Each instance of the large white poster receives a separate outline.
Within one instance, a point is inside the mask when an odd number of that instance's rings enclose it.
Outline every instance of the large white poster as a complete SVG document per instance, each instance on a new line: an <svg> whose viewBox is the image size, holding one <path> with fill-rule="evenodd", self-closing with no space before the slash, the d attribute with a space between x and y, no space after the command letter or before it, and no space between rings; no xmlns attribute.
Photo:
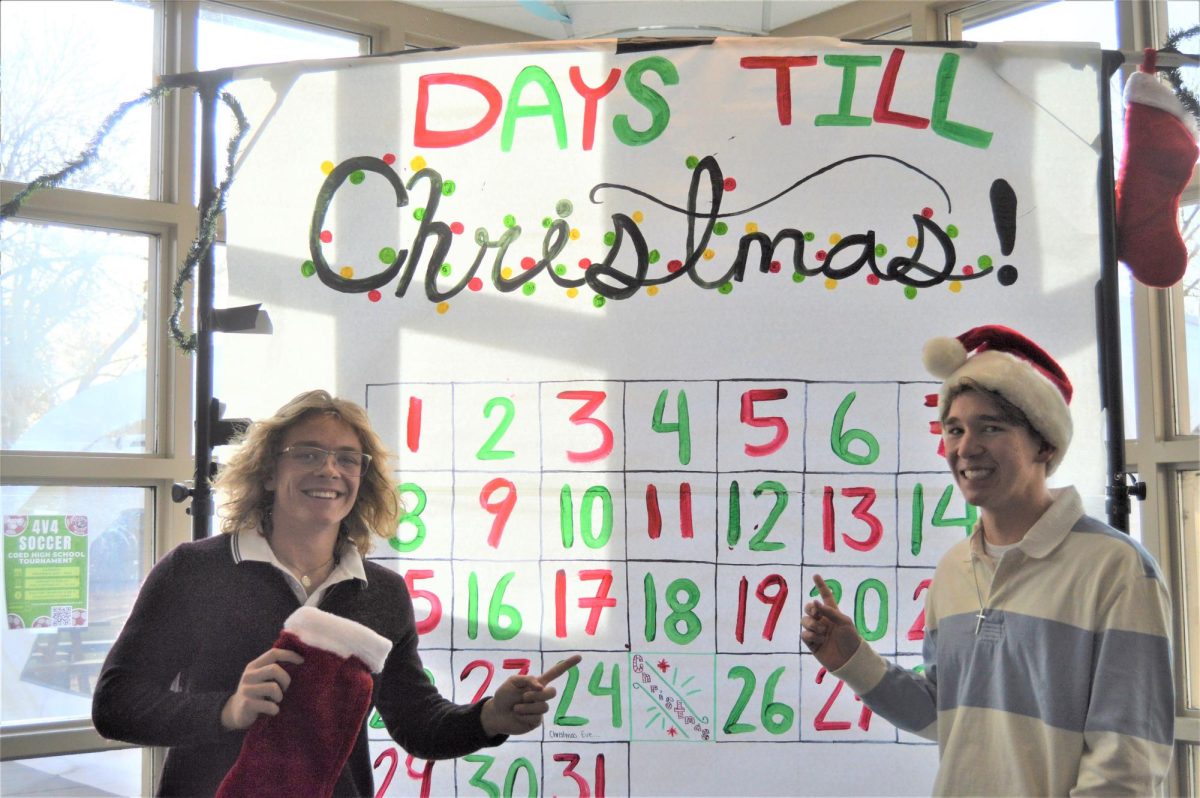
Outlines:
<svg viewBox="0 0 1200 798"><path fill-rule="evenodd" d="M584 663L566 676L543 731L454 762L415 762L375 729L376 782L385 795L690 795L927 794L937 748L882 721L817 665L799 642L800 616L816 571L832 581L871 646L908 666L920 665L923 597L938 557L974 520L938 458L932 383L919 364L923 341L985 323L1009 324L1045 345L1075 378L1077 438L1055 482L1078 482L1095 514L1102 514L1103 466L1093 300L1100 260L1096 190L1100 127L1098 49L999 44L965 48L851 45L824 39L720 39L707 44L580 42L480 48L248 71L228 86L254 126L231 193L228 217L228 294L221 303L263 302L274 322L273 336L226 336L219 341L216 392L234 416L263 417L300 391L320 386L362 403L397 456L396 483L408 509L394 539L375 554L406 577L416 604L426 667L447 696L469 702L514 670L542 670L565 652L583 651Z"/></svg>

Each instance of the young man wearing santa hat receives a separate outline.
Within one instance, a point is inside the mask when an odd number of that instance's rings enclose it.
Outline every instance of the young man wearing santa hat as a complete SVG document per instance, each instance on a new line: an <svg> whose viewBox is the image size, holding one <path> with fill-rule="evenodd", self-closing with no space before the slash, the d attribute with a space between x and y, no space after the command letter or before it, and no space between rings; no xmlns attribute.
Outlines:
<svg viewBox="0 0 1200 798"><path fill-rule="evenodd" d="M1076 488L1049 489L1046 480L1062 461L1072 436L1070 380L1052 357L1020 333L993 324L925 344L925 367L944 381L938 396L946 459L960 491L981 513L971 535L951 548L938 564L927 598L923 672L908 671L883 659L861 640L852 620L839 610L830 588L816 575L820 599L806 605L802 637L819 662L850 686L872 710L901 728L939 742L940 764L933 793L960 795L1152 795L1162 790L1172 753L1174 710L1170 641L1170 601L1162 576L1149 554L1132 538L1085 514Z"/></svg>

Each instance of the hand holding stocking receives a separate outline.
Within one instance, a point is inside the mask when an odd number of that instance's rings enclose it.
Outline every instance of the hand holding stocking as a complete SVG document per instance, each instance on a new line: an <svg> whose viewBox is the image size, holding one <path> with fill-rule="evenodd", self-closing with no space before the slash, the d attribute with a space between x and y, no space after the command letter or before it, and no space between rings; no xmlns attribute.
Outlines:
<svg viewBox="0 0 1200 798"><path fill-rule="evenodd" d="M260 798L271 796L294 798L324 798L331 795L357 738L370 705L373 686L372 673L381 670L392 643L361 624L310 607L301 607L288 618L274 648L297 652L303 659L303 664L294 664L285 657L273 657L290 676L275 715L261 714L247 732L240 755L222 783L216 798Z"/></svg>

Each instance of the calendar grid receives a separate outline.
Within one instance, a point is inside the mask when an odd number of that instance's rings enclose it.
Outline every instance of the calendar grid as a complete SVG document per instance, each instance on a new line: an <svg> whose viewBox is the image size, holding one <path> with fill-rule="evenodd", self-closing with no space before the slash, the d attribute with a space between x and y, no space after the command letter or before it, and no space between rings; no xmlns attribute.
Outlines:
<svg viewBox="0 0 1200 798"><path fill-rule="evenodd" d="M432 610L431 594L448 593L436 628L422 637L422 654L445 695L463 703L517 671L539 672L570 652L584 653L584 662L560 680L558 698L539 733L453 764L453 785L467 785L481 767L505 768L506 777L537 779L548 794L591 768L585 782L632 785L635 747L648 744L713 745L928 744L879 720L822 668L800 642L800 618L815 573L823 573L870 644L889 660L920 664L920 603L938 555L968 530L971 515L937 456L925 399L931 384L873 381L737 380L593 380L508 383L393 383L369 386L367 409L388 443L400 453L396 482L422 494L399 524L398 538L411 541L412 526L426 530L421 545L403 552L385 543L371 556L403 574L432 573L424 592L413 596L419 618ZM448 392L450 404L439 414L426 402L418 451L399 445L413 395ZM382 749L390 742L383 731L372 742Z"/></svg>

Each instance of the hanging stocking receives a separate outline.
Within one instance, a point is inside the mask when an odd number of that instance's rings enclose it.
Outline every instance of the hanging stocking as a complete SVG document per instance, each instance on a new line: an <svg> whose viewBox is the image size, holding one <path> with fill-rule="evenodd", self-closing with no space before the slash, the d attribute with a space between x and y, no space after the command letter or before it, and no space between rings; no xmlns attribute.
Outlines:
<svg viewBox="0 0 1200 798"><path fill-rule="evenodd" d="M1187 250L1179 230L1178 220L1180 196L1190 179L1198 154L1193 121L1173 92L1155 77L1155 51L1148 48L1140 71L1131 76L1125 87L1125 150L1116 185L1117 246L1119 259L1127 264L1135 279L1148 286L1164 288L1175 284L1183 277L1187 264Z"/></svg>
<svg viewBox="0 0 1200 798"><path fill-rule="evenodd" d="M380 671L391 648L391 642L359 623L310 607L302 607L289 616L274 647L296 651L304 657L303 665L284 664L292 679L275 716L261 715L247 732L239 757L221 784L216 798L326 798L331 795L357 738L370 705L373 686L372 674Z"/></svg>

